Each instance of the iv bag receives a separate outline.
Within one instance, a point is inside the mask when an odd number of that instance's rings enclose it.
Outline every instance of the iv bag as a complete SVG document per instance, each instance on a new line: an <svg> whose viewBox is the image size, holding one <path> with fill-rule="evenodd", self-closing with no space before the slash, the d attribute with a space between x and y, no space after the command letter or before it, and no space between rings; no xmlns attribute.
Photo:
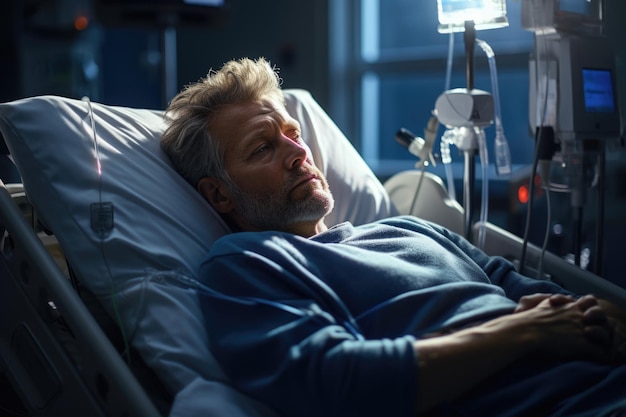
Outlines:
<svg viewBox="0 0 626 417"><path fill-rule="evenodd" d="M491 29L504 27L508 26L508 20L506 16L506 4L505 0L438 0L438 17L439 21L438 32L441 33L460 32L464 31L465 25L465 21L473 21L476 30Z"/></svg>

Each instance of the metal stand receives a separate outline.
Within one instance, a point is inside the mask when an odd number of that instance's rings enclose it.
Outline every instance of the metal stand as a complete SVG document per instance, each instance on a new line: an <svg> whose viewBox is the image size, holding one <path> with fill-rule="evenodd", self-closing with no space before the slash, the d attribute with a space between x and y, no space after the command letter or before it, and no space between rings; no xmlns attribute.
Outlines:
<svg viewBox="0 0 626 417"><path fill-rule="evenodd" d="M475 167L476 141L472 139L472 143L465 149L463 149L464 155L464 190L463 199L465 214L464 237L472 242L472 228L474 216L474 199L475 177ZM474 89L474 48L476 37L475 29L473 21L465 21L465 28L464 37L466 61L466 74L467 90L470 91Z"/></svg>

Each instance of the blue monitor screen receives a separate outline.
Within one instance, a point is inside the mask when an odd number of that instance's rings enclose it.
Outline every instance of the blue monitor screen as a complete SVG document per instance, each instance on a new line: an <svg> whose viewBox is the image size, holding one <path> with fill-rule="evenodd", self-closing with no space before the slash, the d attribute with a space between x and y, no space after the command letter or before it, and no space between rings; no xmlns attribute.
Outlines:
<svg viewBox="0 0 626 417"><path fill-rule="evenodd" d="M600 112L609 113L615 111L615 105L611 70L603 69L582 69L583 80L583 84L585 111L596 113Z"/></svg>
<svg viewBox="0 0 626 417"><path fill-rule="evenodd" d="M599 0L560 0L558 4L561 11L583 15L590 17L598 18L599 8Z"/></svg>

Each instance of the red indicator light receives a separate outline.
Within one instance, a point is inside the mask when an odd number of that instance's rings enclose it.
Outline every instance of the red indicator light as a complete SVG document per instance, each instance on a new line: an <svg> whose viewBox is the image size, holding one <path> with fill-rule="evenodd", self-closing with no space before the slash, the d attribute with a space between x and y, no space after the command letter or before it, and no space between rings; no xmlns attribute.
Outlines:
<svg viewBox="0 0 626 417"><path fill-rule="evenodd" d="M88 26L89 24L87 17L80 15L82 16L77 16L74 21L74 26L76 30L81 31L85 30Z"/></svg>
<svg viewBox="0 0 626 417"><path fill-rule="evenodd" d="M518 199L520 203L524 204L528 203L529 197L529 189L527 185L520 185L517 192Z"/></svg>

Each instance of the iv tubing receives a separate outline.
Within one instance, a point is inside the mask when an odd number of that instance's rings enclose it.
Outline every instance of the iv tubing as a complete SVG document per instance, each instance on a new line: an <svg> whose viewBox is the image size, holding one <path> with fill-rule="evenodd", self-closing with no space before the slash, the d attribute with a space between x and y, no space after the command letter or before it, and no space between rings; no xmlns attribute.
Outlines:
<svg viewBox="0 0 626 417"><path fill-rule="evenodd" d="M96 160L96 170L98 182L98 204L103 204L102 197L102 171L101 158L98 145L95 119L92 104L90 98L87 96L82 97L82 101L87 103L87 114L89 118L92 131L92 138L94 146L94 152ZM114 282L111 280L110 296L116 323L120 331L125 351L121 352L126 358L128 365L132 365L132 358L130 352L130 344L120 317L117 301L117 294L115 293ZM105 255L105 248L102 236L99 236L99 248L103 259L107 259ZM105 262L106 269L109 276L113 278L108 262Z"/></svg>
<svg viewBox="0 0 626 417"><path fill-rule="evenodd" d="M483 129L475 128L475 133L478 139L479 152L482 174L482 187L480 219L478 237L478 248L484 248L486 224L488 217L488 185L489 181L488 164L488 153L485 134ZM491 47L484 41L480 39L476 39L475 41L487 55L490 69L492 88L492 95L494 99L495 114L496 134L495 153L496 151L496 166L497 164L499 155L498 146L499 137L503 137L503 130L501 122L499 93L498 92L497 74L495 62L495 55ZM509 154L508 171L510 173L510 156ZM507 140L504 140L505 145Z"/></svg>
<svg viewBox="0 0 626 417"><path fill-rule="evenodd" d="M452 130L446 130L442 135L440 141L440 148L441 160L445 169L448 186L448 194L452 200L456 200L455 187L454 182L454 178L451 163L452 160L450 152L450 145L455 143L454 134Z"/></svg>
<svg viewBox="0 0 626 417"><path fill-rule="evenodd" d="M485 134L483 129L475 127L474 130L478 140L480 161L481 162L482 176L482 196L479 227L478 242L478 247L483 249L485 238L485 231L488 214L488 185L489 181L488 174L488 169L489 165L488 160L488 152Z"/></svg>
<svg viewBox="0 0 626 417"><path fill-rule="evenodd" d="M450 157L450 148L449 150L450 143L442 138L440 144L440 150L442 157L447 156L447 160L443 160L443 163L446 175L448 193L451 199L456 200L454 180ZM454 32L450 32L449 37L449 45L446 69L446 78L444 91L448 91L450 89L451 81L452 67L454 47Z"/></svg>
<svg viewBox="0 0 626 417"><path fill-rule="evenodd" d="M418 181L418 184L411 203L410 208L408 213L412 216L417 202L417 198L420 192L425 174L425 164L421 164L420 177Z"/></svg>
<svg viewBox="0 0 626 417"><path fill-rule="evenodd" d="M444 91L446 91L450 88L451 82L452 64L453 60L454 44L454 32L450 32L449 37L449 41L448 45L449 45L447 60L446 69L446 76L445 87Z"/></svg>
<svg viewBox="0 0 626 417"><path fill-rule="evenodd" d="M505 136L501 118L501 110L495 56L492 48L484 41L476 38L476 42L485 53L488 59L490 70L492 89L492 95L494 99L495 117L495 128L496 132L494 150L495 148L495 156L496 168L498 175L505 175L511 173L511 162L509 146Z"/></svg>

